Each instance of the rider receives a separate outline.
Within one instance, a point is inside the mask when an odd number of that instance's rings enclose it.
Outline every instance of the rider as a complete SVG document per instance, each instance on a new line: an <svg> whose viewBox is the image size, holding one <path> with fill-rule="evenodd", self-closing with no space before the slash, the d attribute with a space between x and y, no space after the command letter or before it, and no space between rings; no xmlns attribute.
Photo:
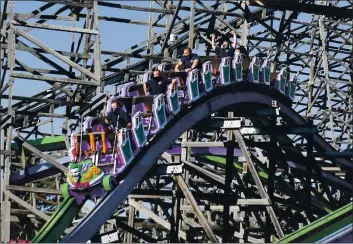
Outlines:
<svg viewBox="0 0 353 244"><path fill-rule="evenodd" d="M125 105L121 102L117 100L119 99L116 99L112 101L111 106L112 110L110 111L106 117L106 123L112 126L112 128L110 127L107 129L111 128L110 129L118 131L122 128L131 128L131 119L126 111L125 111L121 108Z"/></svg>
<svg viewBox="0 0 353 244"><path fill-rule="evenodd" d="M234 56L235 51L237 43L236 31L232 31L234 41L231 46L229 43L229 41L224 41L222 47L216 46L216 42L215 40L216 38L214 34L212 36L212 46L213 50L217 53L219 58L221 59L227 57L233 58ZM220 61L218 58L213 64L214 70L214 74L216 75L220 62Z"/></svg>
<svg viewBox="0 0 353 244"><path fill-rule="evenodd" d="M232 31L234 41L231 46L228 41L224 41L222 46L220 47L216 46L215 39L215 35L212 35L212 47L215 52L218 53L219 57L222 58L229 57L233 58L235 50L237 43L236 31Z"/></svg>
<svg viewBox="0 0 353 244"><path fill-rule="evenodd" d="M144 84L144 90L146 95L147 93L147 87L150 95L158 95L163 93L166 92L167 88L170 89L175 86L176 80L174 80L168 79L160 75L160 70L157 69L153 71L153 76L145 83Z"/></svg>
<svg viewBox="0 0 353 244"><path fill-rule="evenodd" d="M175 68L175 71L180 71L189 72L195 69L198 69L200 72L202 68L202 64L198 55L194 53L192 53L192 49L189 47L188 47L184 49L184 51L183 55ZM187 76L187 74L181 77L183 80L183 84L186 80ZM183 71L182 69L183 67Z"/></svg>

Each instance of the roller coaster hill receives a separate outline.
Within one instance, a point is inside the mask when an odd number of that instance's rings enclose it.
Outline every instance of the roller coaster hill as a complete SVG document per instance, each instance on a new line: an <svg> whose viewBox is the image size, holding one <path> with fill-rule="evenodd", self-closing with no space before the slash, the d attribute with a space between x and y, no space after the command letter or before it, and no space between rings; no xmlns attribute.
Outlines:
<svg viewBox="0 0 353 244"><path fill-rule="evenodd" d="M261 61L256 57L250 62L249 71L246 66L243 73L244 64L241 54L237 54L234 59L224 57L219 65L219 76L213 77L214 70L211 61L205 61L200 78L198 69L188 72L185 86L181 86L182 82L178 76L172 78L177 80L176 87L167 91L166 100L164 93L156 96L150 96L144 92L143 86L150 78L152 72L145 72L143 83L138 84L131 82L122 86L119 96L111 96L107 102L106 109L106 116L111 110L111 101L119 101L124 111L132 115L132 129L124 128L119 130L114 139L109 140L104 128L106 123L104 117L88 117L83 124L83 131L79 133L73 133L71 137L71 147L69 154L72 162L69 166L69 171L67 175L67 183L62 188L62 193L65 198L74 196L78 205L86 198L100 198L116 184L115 180L133 160L151 138L162 132L165 126L171 121L177 118L180 111L196 102L204 96L209 96L215 88L219 88L242 82L246 83L250 82L262 85L267 89L272 87L288 99L295 96L296 81L292 78L287 81L287 73L285 69L280 70L272 80L270 62L266 60ZM162 72L167 72L174 67L167 63L163 63L157 68ZM247 86L237 85L239 90L246 89ZM176 73L186 73L184 72L172 72Z"/></svg>
<svg viewBox="0 0 353 244"><path fill-rule="evenodd" d="M248 111L266 112L275 118L281 114L285 124L298 126L297 130L310 134L313 146L333 153L335 150L316 134L310 133L314 128L291 108L291 103L295 96L297 77L289 75L286 67L272 73L271 60L254 57L250 60L243 59L242 54L236 54L234 58L222 58L219 64L218 72L214 72L213 61L203 61L201 72L194 70L188 72L186 82L180 82L180 77L186 72L171 72L176 63L163 62L157 67L163 74L177 80L177 85L163 94L152 96L144 93L143 84L148 80L153 72L147 70L141 83L131 82L123 85L119 93L105 98L107 100L103 116L85 118L80 131L71 135L71 146L69 153L71 161L68 167L67 182L61 187L64 200L58 209L33 240L33 242L54 242L60 240L62 235L88 199L100 199L96 207L62 241L66 242L87 241L114 212L139 182L151 169L164 151L172 155L177 148L169 148L183 132L198 125L203 125L217 118L215 114L222 115L222 110L232 108L237 115L254 117L254 121L258 120L260 115L252 114ZM105 116L110 112L112 100L122 101L122 109L131 115L132 127L120 129L112 141L104 130ZM231 128L241 130L234 133L244 154L242 134L254 134L244 124L244 120L240 118L233 118ZM351 197L352 186L342 179L326 174L320 176L343 187L348 201ZM177 176L183 173L183 163L167 164L167 173ZM316 202L316 211L321 212L329 211L321 202L322 195L312 200ZM270 201L263 187L260 179L255 177L263 200ZM285 236L277 220L278 225L274 225L277 238ZM273 125L260 130L276 129L272 118L267 117L266 123ZM243 154L249 161L249 171L256 170L251 162L251 155ZM342 166L351 167L351 163L345 160L338 161ZM277 129L289 130L286 126ZM276 224L276 219L272 216Z"/></svg>

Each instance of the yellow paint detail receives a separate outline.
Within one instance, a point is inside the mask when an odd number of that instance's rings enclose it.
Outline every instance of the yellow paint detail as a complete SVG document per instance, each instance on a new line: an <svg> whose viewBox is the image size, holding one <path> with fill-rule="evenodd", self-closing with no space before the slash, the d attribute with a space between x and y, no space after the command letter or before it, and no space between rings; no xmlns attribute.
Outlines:
<svg viewBox="0 0 353 244"><path fill-rule="evenodd" d="M100 169L97 167L96 167L92 168L92 170L93 174L97 174L96 175L100 173Z"/></svg>
<svg viewBox="0 0 353 244"><path fill-rule="evenodd" d="M86 179L90 179L93 175L93 173L91 169L90 169L88 173L86 174L84 178Z"/></svg>

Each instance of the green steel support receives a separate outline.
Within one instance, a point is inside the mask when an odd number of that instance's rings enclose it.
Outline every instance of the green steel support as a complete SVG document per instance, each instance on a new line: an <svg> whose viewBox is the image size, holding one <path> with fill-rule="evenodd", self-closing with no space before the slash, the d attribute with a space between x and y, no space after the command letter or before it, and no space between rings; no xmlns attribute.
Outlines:
<svg viewBox="0 0 353 244"><path fill-rule="evenodd" d="M67 228L71 225L73 220L79 212L82 206L77 204L75 198L71 198L65 198L55 213L51 217L48 222L44 225L37 235L32 241L34 243L52 243L58 241Z"/></svg>

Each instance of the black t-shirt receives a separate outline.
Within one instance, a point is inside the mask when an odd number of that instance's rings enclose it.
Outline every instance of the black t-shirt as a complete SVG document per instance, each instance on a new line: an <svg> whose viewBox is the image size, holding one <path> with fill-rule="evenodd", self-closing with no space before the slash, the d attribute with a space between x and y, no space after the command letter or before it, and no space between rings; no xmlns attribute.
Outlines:
<svg viewBox="0 0 353 244"><path fill-rule="evenodd" d="M165 92L166 91L168 86L171 82L171 80L164 77L159 76L157 79L153 77L151 77L151 79L146 82L146 84L149 89L150 95L158 95Z"/></svg>
<svg viewBox="0 0 353 244"><path fill-rule="evenodd" d="M107 116L107 118L111 125L115 128L118 126L118 128L116 129L126 128L127 126L131 121L127 113L123 109L119 108L114 111L109 112Z"/></svg>
<svg viewBox="0 0 353 244"><path fill-rule="evenodd" d="M189 56L184 56L184 54L181 58L181 62L182 62L185 69L191 68L194 60L198 60L199 61L197 67L195 68L201 70L202 68L201 60L200 59L198 55L193 53Z"/></svg>
<svg viewBox="0 0 353 244"><path fill-rule="evenodd" d="M235 48L234 50L233 46L229 46L226 48L216 47L215 50L216 53L219 53L220 58L230 57L233 58L235 52Z"/></svg>

